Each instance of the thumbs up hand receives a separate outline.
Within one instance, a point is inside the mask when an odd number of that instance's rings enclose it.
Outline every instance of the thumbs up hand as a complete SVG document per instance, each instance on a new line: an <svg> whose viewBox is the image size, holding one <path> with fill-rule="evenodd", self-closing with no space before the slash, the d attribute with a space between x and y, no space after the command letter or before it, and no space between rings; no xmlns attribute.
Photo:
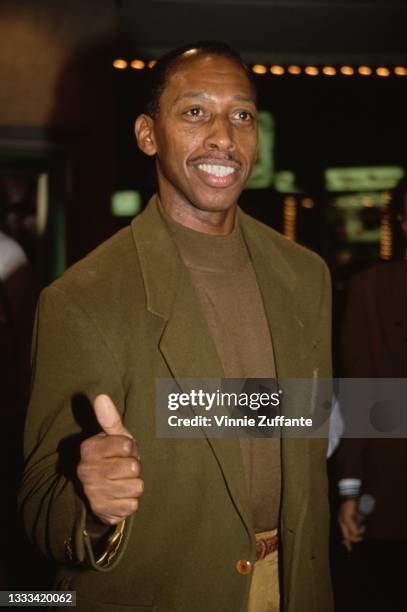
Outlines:
<svg viewBox="0 0 407 612"><path fill-rule="evenodd" d="M136 512L139 506L139 500L144 488L144 483L140 477L141 467L138 447L133 437L123 425L119 412L109 396L100 394L94 401L94 411L102 432L83 441L81 445L81 458L77 470L77 474L94 515L105 525L115 525L127 517Z"/></svg>

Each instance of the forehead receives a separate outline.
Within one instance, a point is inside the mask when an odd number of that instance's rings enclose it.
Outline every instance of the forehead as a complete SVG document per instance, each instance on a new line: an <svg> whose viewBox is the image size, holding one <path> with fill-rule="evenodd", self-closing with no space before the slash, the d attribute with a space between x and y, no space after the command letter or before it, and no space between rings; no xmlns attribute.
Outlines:
<svg viewBox="0 0 407 612"><path fill-rule="evenodd" d="M167 79L162 97L172 101L179 96L189 92L203 93L220 97L228 97L241 96L250 98L255 102L256 95L252 84L244 69L233 59L217 55L197 55L199 56L181 59L172 69Z"/></svg>

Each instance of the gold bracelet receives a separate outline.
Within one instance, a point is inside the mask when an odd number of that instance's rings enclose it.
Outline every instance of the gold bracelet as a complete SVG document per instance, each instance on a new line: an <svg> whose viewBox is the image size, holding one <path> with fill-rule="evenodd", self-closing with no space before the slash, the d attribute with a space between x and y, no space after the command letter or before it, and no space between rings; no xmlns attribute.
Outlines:
<svg viewBox="0 0 407 612"><path fill-rule="evenodd" d="M118 551L123 538L125 525L125 519L117 525L115 530L109 537L106 543L106 548L104 552L95 562L97 566L104 567L108 566Z"/></svg>

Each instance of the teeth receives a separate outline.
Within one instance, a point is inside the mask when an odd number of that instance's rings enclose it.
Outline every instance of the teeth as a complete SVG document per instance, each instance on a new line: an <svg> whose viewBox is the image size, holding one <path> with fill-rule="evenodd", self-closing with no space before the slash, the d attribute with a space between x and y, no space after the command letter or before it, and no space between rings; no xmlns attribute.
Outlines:
<svg viewBox="0 0 407 612"><path fill-rule="evenodd" d="M215 165L203 164L199 164L198 166L200 170L204 170L203 171L218 177L224 177L229 175L236 171L235 169L229 166Z"/></svg>

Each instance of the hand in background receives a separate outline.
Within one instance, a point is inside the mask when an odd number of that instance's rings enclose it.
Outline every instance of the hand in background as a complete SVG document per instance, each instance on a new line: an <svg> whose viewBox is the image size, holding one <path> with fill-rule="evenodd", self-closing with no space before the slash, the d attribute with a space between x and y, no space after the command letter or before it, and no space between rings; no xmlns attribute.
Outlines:
<svg viewBox="0 0 407 612"><path fill-rule="evenodd" d="M341 503L338 513L338 519L343 539L343 544L350 553L353 544L362 541L365 531L365 527L360 525L357 520L358 510L357 499L347 499Z"/></svg>

